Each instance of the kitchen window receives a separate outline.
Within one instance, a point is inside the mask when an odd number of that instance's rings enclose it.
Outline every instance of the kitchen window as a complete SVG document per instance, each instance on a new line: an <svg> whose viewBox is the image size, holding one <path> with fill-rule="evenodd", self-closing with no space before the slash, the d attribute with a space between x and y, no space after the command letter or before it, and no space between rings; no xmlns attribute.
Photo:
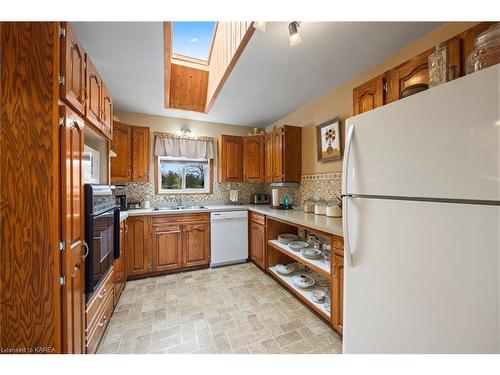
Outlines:
<svg viewBox="0 0 500 375"><path fill-rule="evenodd" d="M157 159L157 190L159 194L187 194L192 193L207 194L211 192L211 175L212 163L207 159L190 159L182 157L159 156Z"/></svg>

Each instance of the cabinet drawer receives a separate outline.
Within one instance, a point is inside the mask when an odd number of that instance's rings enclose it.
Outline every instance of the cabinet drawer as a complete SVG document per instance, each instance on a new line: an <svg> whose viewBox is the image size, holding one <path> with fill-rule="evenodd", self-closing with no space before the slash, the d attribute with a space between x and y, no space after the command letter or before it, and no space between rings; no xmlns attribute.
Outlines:
<svg viewBox="0 0 500 375"><path fill-rule="evenodd" d="M109 271L100 287L96 291L89 302L87 304L86 316L87 338L91 331L91 327L95 325L98 317L101 312L106 301L109 296L111 296L113 301L113 292L114 288L113 281L113 266Z"/></svg>
<svg viewBox="0 0 500 375"><path fill-rule="evenodd" d="M253 212L250 211L249 214L250 220L256 223L263 225L265 225L265 215L260 214Z"/></svg>
<svg viewBox="0 0 500 375"><path fill-rule="evenodd" d="M153 227L157 224L166 224L189 223L209 223L209 213L198 213L192 214L186 213L188 214L173 214L158 216L153 216L152 219Z"/></svg>
<svg viewBox="0 0 500 375"><path fill-rule="evenodd" d="M102 304L102 308L94 321L91 325L88 330L87 337L87 353L91 354L95 353L102 337L104 333L113 311L113 293L109 293L104 298Z"/></svg>

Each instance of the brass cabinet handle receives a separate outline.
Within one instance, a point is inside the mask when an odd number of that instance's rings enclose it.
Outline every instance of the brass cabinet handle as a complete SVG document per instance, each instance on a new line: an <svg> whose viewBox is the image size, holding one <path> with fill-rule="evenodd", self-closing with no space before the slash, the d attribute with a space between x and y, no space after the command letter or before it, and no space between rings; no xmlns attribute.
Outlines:
<svg viewBox="0 0 500 375"><path fill-rule="evenodd" d="M83 245L85 248L85 252L83 256L83 260L84 259L88 256L89 252L89 248L88 244L84 241L83 240Z"/></svg>
<svg viewBox="0 0 500 375"><path fill-rule="evenodd" d="M131 171L132 170L128 169L128 178L132 177L131 176Z"/></svg>
<svg viewBox="0 0 500 375"><path fill-rule="evenodd" d="M107 291L105 288L102 293L98 295L98 298L101 299L105 297L107 293Z"/></svg>
<svg viewBox="0 0 500 375"><path fill-rule="evenodd" d="M71 278L74 278L75 277L77 272L78 272L80 268L80 264L75 264L73 270L72 275L71 273Z"/></svg>
<svg viewBox="0 0 500 375"><path fill-rule="evenodd" d="M105 323L107 321L107 317L105 316L103 316L103 317L99 323L98 322L98 326L102 327Z"/></svg>

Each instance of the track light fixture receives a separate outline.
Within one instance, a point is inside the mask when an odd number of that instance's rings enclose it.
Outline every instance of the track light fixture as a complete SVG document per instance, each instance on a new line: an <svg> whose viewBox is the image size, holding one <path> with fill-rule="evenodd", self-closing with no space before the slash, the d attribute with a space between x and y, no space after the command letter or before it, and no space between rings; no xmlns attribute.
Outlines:
<svg viewBox="0 0 500 375"><path fill-rule="evenodd" d="M254 21L253 25L255 29L256 29L260 31L264 32L266 31L267 23L266 21Z"/></svg>
<svg viewBox="0 0 500 375"><path fill-rule="evenodd" d="M289 42L291 47L295 46L301 43L302 41L301 37L298 30L300 26L300 22L296 21L292 21L288 26L289 32Z"/></svg>

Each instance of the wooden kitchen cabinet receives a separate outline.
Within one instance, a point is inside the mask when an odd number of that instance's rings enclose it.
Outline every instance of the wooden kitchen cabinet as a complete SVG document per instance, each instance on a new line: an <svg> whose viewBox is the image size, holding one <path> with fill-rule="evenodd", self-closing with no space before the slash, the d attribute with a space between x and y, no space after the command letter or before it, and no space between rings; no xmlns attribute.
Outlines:
<svg viewBox="0 0 500 375"><path fill-rule="evenodd" d="M429 80L428 57L435 51L434 47L428 50L373 79L353 89L353 115L356 115L400 99L402 91L413 85L422 83L427 85ZM441 41L447 45L449 65L455 68L456 78L465 75L467 57L474 51L474 41L477 36L489 28L495 22L481 22L469 29L447 40ZM386 80L384 98L383 81L384 75Z"/></svg>
<svg viewBox="0 0 500 375"><path fill-rule="evenodd" d="M418 84L428 84L429 80L429 74L428 59L429 55L433 53L434 49L432 48L422 53L408 61L391 70L387 74L387 96L386 94L387 104L398 100L401 98L401 93L408 87Z"/></svg>
<svg viewBox="0 0 500 375"><path fill-rule="evenodd" d="M131 144L132 148L131 159L131 173L133 182L149 182L149 154L150 134L149 127L133 126L131 130Z"/></svg>
<svg viewBox="0 0 500 375"><path fill-rule="evenodd" d="M63 349L65 353L84 353L85 314L85 279L84 244L83 201L84 196L83 187L83 175L82 164L84 144L84 120L75 112L63 104L60 108L60 115L64 121L60 131L61 137L60 151L61 179L61 238L64 247L62 253L62 268L65 281L62 290L62 309L66 322L63 332Z"/></svg>
<svg viewBox="0 0 500 375"><path fill-rule="evenodd" d="M64 37L61 46L61 65L60 92L61 98L65 101L82 116L85 116L86 75L85 70L85 62L86 54L84 49L76 34L70 25L66 22L61 24L60 35Z"/></svg>
<svg viewBox="0 0 500 375"><path fill-rule="evenodd" d="M111 95L106 85L102 81L101 90L101 129L102 131L108 139L112 139L113 127L113 100Z"/></svg>
<svg viewBox="0 0 500 375"><path fill-rule="evenodd" d="M86 305L86 310L85 314L86 320L86 354L95 354L109 322L115 305L114 272L114 267L111 267L104 276L102 281Z"/></svg>
<svg viewBox="0 0 500 375"><path fill-rule="evenodd" d="M183 249L183 267L188 267L208 265L210 261L209 247L210 239L209 223L197 223L195 224L185 224L183 227L182 237Z"/></svg>
<svg viewBox="0 0 500 375"><path fill-rule="evenodd" d="M266 182L299 182L302 170L301 165L301 142L301 128L287 125L274 128L271 132L264 135L248 136L243 137L222 135L219 146L219 182L251 182L255 183Z"/></svg>
<svg viewBox="0 0 500 375"><path fill-rule="evenodd" d="M261 267L265 269L265 251L266 245L265 222L265 216L250 211L249 230L249 258Z"/></svg>
<svg viewBox="0 0 500 375"><path fill-rule="evenodd" d="M127 259L126 263L127 267L127 276L135 276L148 274L152 270L152 266L150 242L151 233L150 232L150 218L147 216L128 216L127 221L128 229L126 245L127 249L126 255Z"/></svg>
<svg viewBox="0 0 500 375"><path fill-rule="evenodd" d="M152 245L153 268L155 272L165 271L182 268L182 227L178 224L165 224L153 224Z"/></svg>
<svg viewBox="0 0 500 375"><path fill-rule="evenodd" d="M95 67L88 56L86 58L86 115L87 121L91 123L94 127L102 132L105 136L107 138L111 140L113 131L113 100L107 87L99 75Z"/></svg>
<svg viewBox="0 0 500 375"><path fill-rule="evenodd" d="M266 167L270 163L272 171L265 171L266 181L270 178L272 182L300 182L302 170L301 164L302 158L302 149L301 128L287 125L273 128L271 135L271 141L267 140L265 150Z"/></svg>
<svg viewBox="0 0 500 375"><path fill-rule="evenodd" d="M218 162L219 166L219 182L243 182L243 142L242 137L238 136L221 135L219 142L219 158Z"/></svg>
<svg viewBox="0 0 500 375"><path fill-rule="evenodd" d="M133 216L128 218L127 259L127 269L129 278L152 275L170 271L177 271L185 268L205 266L210 263L210 227L208 214L173 214L149 217L145 216Z"/></svg>
<svg viewBox="0 0 500 375"><path fill-rule="evenodd" d="M343 295L344 273L344 257L340 255L336 254L332 254L333 258L332 267L332 292L333 298L331 306L331 313L332 323L335 328L342 334L343 328Z"/></svg>
<svg viewBox="0 0 500 375"><path fill-rule="evenodd" d="M353 116L373 109L384 105L385 101L385 94L384 90L385 84L385 74L383 74L365 83L360 86L353 89Z"/></svg>
<svg viewBox="0 0 500 375"><path fill-rule="evenodd" d="M114 124L114 130L113 139L110 145L111 150L116 153L116 157L111 157L111 184L123 183L131 181L131 163L130 159L131 155L131 127L127 125L116 122Z"/></svg>
<svg viewBox="0 0 500 375"><path fill-rule="evenodd" d="M113 101L110 92L99 75L89 56L86 53L81 43L78 39L74 31L67 22L61 23L59 34L62 39L61 48L61 58L60 95L63 100L80 114L87 122L104 135L107 139L112 139L113 119Z"/></svg>
<svg viewBox="0 0 500 375"><path fill-rule="evenodd" d="M271 147L272 155L272 170L273 182L283 182L284 177L283 168L283 135L284 127L275 127L272 131L272 149Z"/></svg>
<svg viewBox="0 0 500 375"><path fill-rule="evenodd" d="M101 98L102 90L102 81L95 68L91 60L87 56L86 61L86 117L88 121L98 129L101 130L101 110L102 102Z"/></svg>
<svg viewBox="0 0 500 375"><path fill-rule="evenodd" d="M120 223L119 239L120 247L120 254L119 258L114 261L113 269L114 269L113 277L114 281L114 305L116 305L125 285L127 277L126 256L126 238L128 226L125 220Z"/></svg>
<svg viewBox="0 0 500 375"><path fill-rule="evenodd" d="M115 122L113 139L110 145L110 149L116 153L116 157L111 158L111 183L140 182L149 182L149 143L150 133L148 127L132 126L126 124Z"/></svg>
<svg viewBox="0 0 500 375"><path fill-rule="evenodd" d="M273 136L272 132L264 134L264 181L269 183L273 182L273 147L272 149Z"/></svg>
<svg viewBox="0 0 500 375"><path fill-rule="evenodd" d="M243 181L250 183L260 183L264 182L264 135L255 135L253 136L247 136L243 137Z"/></svg>

